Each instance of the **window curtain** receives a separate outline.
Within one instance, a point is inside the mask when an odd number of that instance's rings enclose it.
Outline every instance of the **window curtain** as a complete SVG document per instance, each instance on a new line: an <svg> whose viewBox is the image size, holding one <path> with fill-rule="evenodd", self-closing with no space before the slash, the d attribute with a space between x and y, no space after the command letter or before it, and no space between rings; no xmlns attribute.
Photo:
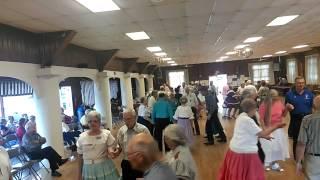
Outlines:
<svg viewBox="0 0 320 180"><path fill-rule="evenodd" d="M109 84L110 82L110 98L112 98L116 99L117 98L118 90L119 92L118 85L118 81L114 79L110 79Z"/></svg>
<svg viewBox="0 0 320 180"><path fill-rule="evenodd" d="M296 59L287 59L287 77L288 83L296 83L294 82L296 77L298 73L298 71Z"/></svg>
<svg viewBox="0 0 320 180"><path fill-rule="evenodd" d="M319 76L319 65L318 60L319 56L317 55L310 55L305 57L305 65L306 79L306 83L309 85L313 85L318 84Z"/></svg>
<svg viewBox="0 0 320 180"><path fill-rule="evenodd" d="M87 106L93 106L95 104L94 89L94 83L93 81L83 80L84 81L80 81L81 91L83 104Z"/></svg>
<svg viewBox="0 0 320 180"><path fill-rule="evenodd" d="M31 86L23 81L17 79L11 78L0 78L0 96L4 97L5 96L18 96L27 95L31 95L33 94L33 90Z"/></svg>
<svg viewBox="0 0 320 180"><path fill-rule="evenodd" d="M263 63L249 63L248 65L249 71L249 75L252 81L256 84L258 80L259 81L264 80L270 84L274 84L275 80L274 82L273 62L265 62Z"/></svg>

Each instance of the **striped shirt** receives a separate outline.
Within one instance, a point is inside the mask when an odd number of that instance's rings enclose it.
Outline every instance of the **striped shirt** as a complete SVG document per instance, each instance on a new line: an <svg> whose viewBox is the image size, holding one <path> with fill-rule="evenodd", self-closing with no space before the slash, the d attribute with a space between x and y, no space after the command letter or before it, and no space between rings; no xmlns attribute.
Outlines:
<svg viewBox="0 0 320 180"><path fill-rule="evenodd" d="M307 153L316 154L320 154L320 132L319 134L320 126L320 112L318 112L313 114L305 116L300 127L300 130L298 140L301 144L302 143L306 145L306 151Z"/></svg>

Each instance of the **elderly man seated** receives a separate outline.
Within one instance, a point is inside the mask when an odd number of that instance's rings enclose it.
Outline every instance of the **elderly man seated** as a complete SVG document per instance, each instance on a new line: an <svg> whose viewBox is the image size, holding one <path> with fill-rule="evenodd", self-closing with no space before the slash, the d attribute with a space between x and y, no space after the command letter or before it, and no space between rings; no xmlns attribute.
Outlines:
<svg viewBox="0 0 320 180"><path fill-rule="evenodd" d="M172 169L167 165L161 162L160 161L161 155L156 142L151 135L145 133L141 133L136 135L129 141L128 150L128 159L133 169L135 169L144 172L144 180L177 180L176 176Z"/></svg>
<svg viewBox="0 0 320 180"><path fill-rule="evenodd" d="M62 165L69 160L67 159L62 159L62 157L50 146L43 148L41 148L42 145L46 143L46 138L42 137L37 133L35 128L31 126L27 127L25 135L23 137L22 142L22 146L25 150L29 158L34 160L39 159L48 159L50 165L51 171L52 169L51 175L58 177L62 175L56 170Z"/></svg>
<svg viewBox="0 0 320 180"><path fill-rule="evenodd" d="M297 146L296 150L297 172L298 174L302 174L301 173L303 168L306 177L306 179L311 180L319 180L320 178L320 132L319 134L320 126L320 96L317 96L313 102L314 110L313 114L305 116L301 123ZM303 167L302 169L302 161L303 159Z"/></svg>

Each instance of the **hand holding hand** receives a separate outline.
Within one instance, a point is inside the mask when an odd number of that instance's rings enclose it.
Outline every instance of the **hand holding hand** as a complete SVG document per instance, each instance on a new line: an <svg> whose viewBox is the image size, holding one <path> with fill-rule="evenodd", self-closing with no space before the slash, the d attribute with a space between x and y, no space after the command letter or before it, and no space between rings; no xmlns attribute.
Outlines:
<svg viewBox="0 0 320 180"><path fill-rule="evenodd" d="M290 111L294 110L294 106L292 104L288 103L286 104L286 108Z"/></svg>

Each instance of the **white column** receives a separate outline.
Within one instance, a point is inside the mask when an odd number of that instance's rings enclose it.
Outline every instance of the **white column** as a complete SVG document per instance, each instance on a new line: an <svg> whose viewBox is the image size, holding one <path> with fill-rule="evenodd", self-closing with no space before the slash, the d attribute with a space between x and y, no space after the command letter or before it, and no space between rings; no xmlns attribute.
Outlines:
<svg viewBox="0 0 320 180"><path fill-rule="evenodd" d="M123 82L121 88L122 89L124 90L125 98L125 103L122 104L129 108L133 108L133 102L132 87L130 74L124 74Z"/></svg>
<svg viewBox="0 0 320 180"><path fill-rule="evenodd" d="M154 90L153 81L154 75L149 75L147 78L148 82L149 90L151 89Z"/></svg>
<svg viewBox="0 0 320 180"><path fill-rule="evenodd" d="M144 76L142 75L140 75L138 79L139 85L139 96L140 98L145 96L146 92L145 91L145 87Z"/></svg>
<svg viewBox="0 0 320 180"><path fill-rule="evenodd" d="M107 128L112 129L112 116L111 111L110 94L110 90L109 79L106 75L106 73L100 72L101 73L97 73L97 76L95 82L95 107L98 112L101 113L102 118L102 122L104 125L105 123Z"/></svg>
<svg viewBox="0 0 320 180"><path fill-rule="evenodd" d="M47 142L46 145L52 146L61 156L65 156L64 151L62 132L61 114L60 103L59 86L60 80L57 76L51 75L45 76L47 75L38 75L38 87L35 93L34 100L36 107L37 112L36 113L37 130L40 135L46 138Z"/></svg>

